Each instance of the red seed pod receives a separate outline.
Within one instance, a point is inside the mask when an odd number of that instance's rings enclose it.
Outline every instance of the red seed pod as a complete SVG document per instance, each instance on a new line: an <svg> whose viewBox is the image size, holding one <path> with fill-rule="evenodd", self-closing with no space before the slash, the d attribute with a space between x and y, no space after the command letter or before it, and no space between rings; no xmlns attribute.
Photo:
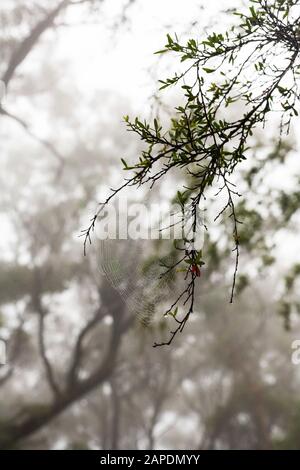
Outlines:
<svg viewBox="0 0 300 470"><path fill-rule="evenodd" d="M191 271L194 275L195 273L197 277L200 277L201 276L201 272L199 267L196 265L192 265L191 267Z"/></svg>

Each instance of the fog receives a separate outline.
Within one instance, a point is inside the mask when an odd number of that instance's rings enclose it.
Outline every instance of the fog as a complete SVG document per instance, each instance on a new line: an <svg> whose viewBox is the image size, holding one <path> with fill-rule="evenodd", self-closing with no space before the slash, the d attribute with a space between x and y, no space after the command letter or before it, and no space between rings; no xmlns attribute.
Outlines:
<svg viewBox="0 0 300 470"><path fill-rule="evenodd" d="M226 26L233 20L225 10L242 4L239 0L210 2L169 0L99 0L71 1L2 0L0 8L1 40L0 78L4 84L0 108L1 222L0 311L0 448L22 449L259 449L300 448L299 366L292 361L292 342L300 338L298 309L299 216L297 120L285 142L283 161L271 159L259 178L241 186L247 205L261 211L261 219L244 208L245 224L237 292L233 304L229 303L234 259L229 241L227 218L214 225L208 206L205 218L212 231L204 236L206 263L198 283L195 310L184 330L170 346L153 348L154 343L168 337L172 324L162 314L172 303L182 284L181 278L160 283L159 258L169 254L171 240L100 240L97 227L84 257L84 238L80 237L102 200L124 180L121 157L130 162L137 160L143 147L138 137L126 130L123 115L145 119L157 116L166 124L182 97L178 88L159 93L159 81L169 76L182 65L168 55L154 55L166 44L166 35L176 33L182 41ZM173 199L182 176L175 172L172 176L153 190L131 188L126 194L129 206L137 202L160 207ZM276 121L267 133L258 129L253 146L253 161L259 162L262 156L276 152ZM290 196L287 201L276 198L281 190ZM239 174L240 179L249 170L246 163Z"/></svg>

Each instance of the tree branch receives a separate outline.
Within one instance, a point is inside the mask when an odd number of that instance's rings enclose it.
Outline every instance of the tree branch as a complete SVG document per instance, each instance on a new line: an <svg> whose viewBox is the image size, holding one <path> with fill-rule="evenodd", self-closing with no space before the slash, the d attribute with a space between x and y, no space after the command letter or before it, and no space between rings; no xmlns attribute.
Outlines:
<svg viewBox="0 0 300 470"><path fill-rule="evenodd" d="M39 324L38 335L39 347L40 353L44 367L46 373L47 381L52 391L55 398L60 397L61 393L60 389L55 380L53 371L52 366L47 356L45 344L44 334L45 330L45 313L42 309L39 312Z"/></svg>
<svg viewBox="0 0 300 470"><path fill-rule="evenodd" d="M78 336L75 346L71 364L68 374L68 387L73 387L75 383L77 378L78 368L80 367L82 351L82 346L85 339L88 334L97 323L105 316L106 312L104 312L99 308L91 319L81 331Z"/></svg>
<svg viewBox="0 0 300 470"><path fill-rule="evenodd" d="M67 389L61 393L61 396L51 403L42 407L37 406L36 414L31 409L31 413L25 417L21 423L17 424L9 425L6 429L2 428L2 432L0 438L0 449L8 449L15 445L20 440L26 438L46 425L57 416L78 400L89 393L98 386L109 378L113 372L118 351L121 344L121 338L134 321L134 317L128 317L125 319L121 319L120 316L114 316L110 341L105 355L100 365L88 378L76 383L73 389Z"/></svg>
<svg viewBox="0 0 300 470"><path fill-rule="evenodd" d="M27 134L37 142L46 148L54 157L58 159L59 162L62 166L64 163L64 157L60 153L54 146L54 145L47 140L40 137L35 134L31 131L30 127L24 120L13 114L9 112L2 107L0 105L0 114L9 118L13 120L19 124L26 132Z"/></svg>
<svg viewBox="0 0 300 470"><path fill-rule="evenodd" d="M41 36L48 28L52 26L55 19L58 15L70 2L70 0L62 0L58 5L58 6L45 16L45 18L38 23L32 30L22 43L18 46L12 55L6 70L1 79L7 87L14 75L16 70L23 62L38 41Z"/></svg>

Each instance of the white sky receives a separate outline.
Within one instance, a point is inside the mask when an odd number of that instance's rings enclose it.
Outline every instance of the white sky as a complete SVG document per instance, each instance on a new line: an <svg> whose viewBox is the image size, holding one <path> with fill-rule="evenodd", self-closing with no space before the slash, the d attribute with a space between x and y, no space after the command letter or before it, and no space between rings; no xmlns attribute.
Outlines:
<svg viewBox="0 0 300 470"><path fill-rule="evenodd" d="M113 2L106 2L103 14L99 14L100 24L61 29L59 45L59 54L62 58L67 57L70 62L74 80L85 93L89 90L105 89L117 91L127 97L136 104L137 108L141 108L146 102L149 96L157 87L157 83L149 74L149 69L156 77L155 66L160 58L152 54L163 47L166 41L166 34L175 32L180 35L186 32L188 37L191 33L191 23L196 20L203 26L207 26L210 21L210 17L214 18L215 12L223 7L239 4L239 0L213 0L206 5L203 13L200 8L204 0L136 0L136 4L129 11L129 30L126 26L121 27L121 33L114 35L109 29L119 11L124 0L117 0Z"/></svg>

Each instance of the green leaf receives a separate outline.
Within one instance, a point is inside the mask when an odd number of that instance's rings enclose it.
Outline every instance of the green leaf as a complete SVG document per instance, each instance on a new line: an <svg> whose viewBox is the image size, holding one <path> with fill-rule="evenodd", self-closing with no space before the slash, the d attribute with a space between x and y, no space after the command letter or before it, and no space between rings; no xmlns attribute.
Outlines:
<svg viewBox="0 0 300 470"><path fill-rule="evenodd" d="M203 70L207 73L211 73L215 72L215 69L207 68L203 67Z"/></svg>
<svg viewBox="0 0 300 470"><path fill-rule="evenodd" d="M159 50L155 52L153 53L155 54L161 54L165 53L169 51L168 49L161 49L163 50Z"/></svg>

